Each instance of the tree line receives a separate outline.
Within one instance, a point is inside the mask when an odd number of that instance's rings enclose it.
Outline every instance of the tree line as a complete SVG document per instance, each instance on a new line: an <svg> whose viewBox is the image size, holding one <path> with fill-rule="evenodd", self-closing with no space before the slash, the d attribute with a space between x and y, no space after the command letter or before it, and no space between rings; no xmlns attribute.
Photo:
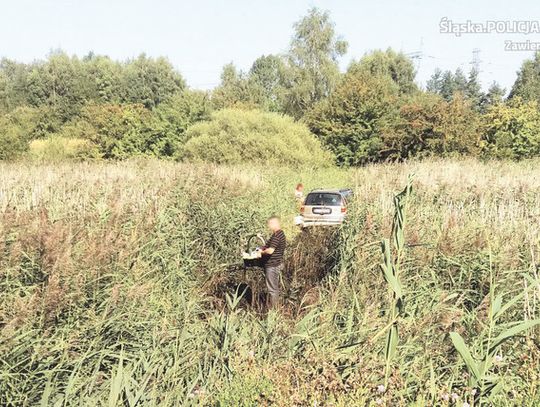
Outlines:
<svg viewBox="0 0 540 407"><path fill-rule="evenodd" d="M288 134L298 134L302 143L321 150L316 156L344 165L359 165L370 162L428 156L470 155L482 157L521 159L540 155L540 53L524 62L509 93L494 82L484 93L475 68L469 72L436 70L423 90L417 84L414 64L407 56L391 49L372 51L350 64L345 72L340 72L338 61L347 51L347 42L338 35L328 13L314 8L296 23L288 52L282 55L264 55L256 59L248 71L241 71L231 63L223 68L220 84L210 92L189 89L180 73L164 58L151 58L145 55L122 63L93 53L81 58L58 51L51 53L46 60L25 64L4 58L0 62L0 159L10 159L33 154L46 158L53 155L89 158L122 159L139 155L183 159L231 162L258 157L259 162L264 160L250 141L254 136L275 137L282 157ZM235 143L243 146L243 155L230 146ZM291 154L288 162L295 162L304 158ZM248 116L237 111L250 111Z"/></svg>

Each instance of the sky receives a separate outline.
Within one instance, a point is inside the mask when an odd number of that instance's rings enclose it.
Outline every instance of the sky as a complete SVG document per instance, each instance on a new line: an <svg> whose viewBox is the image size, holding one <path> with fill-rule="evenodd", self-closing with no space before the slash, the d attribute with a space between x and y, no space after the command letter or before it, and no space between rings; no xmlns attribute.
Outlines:
<svg viewBox="0 0 540 407"><path fill-rule="evenodd" d="M370 50L391 48L416 57L417 81L423 86L436 68L469 71L473 60L473 50L477 49L481 81L485 89L495 80L509 90L523 61L533 55L533 51L506 51L507 41L530 44L540 46L540 2L536 0L499 1L495 0L442 1L436 0L401 1L325 0L213 0L182 1L177 0L0 0L0 56L26 62L45 58L51 50L62 49L68 53L83 56L91 51L121 60L134 57L143 52L151 56L166 56L182 74L191 88L210 89L218 84L223 65L232 62L241 69L248 70L255 59L261 55L285 53L288 48L294 25L312 6L329 11L337 33L349 43L348 53L340 60L340 69L345 70L352 59L358 59ZM489 25L488 21L533 22L529 26L519 23L519 33L511 33L507 27L515 31L516 23L497 23L499 32L454 34L441 32L446 23L442 23L443 18L455 23L474 24Z"/></svg>

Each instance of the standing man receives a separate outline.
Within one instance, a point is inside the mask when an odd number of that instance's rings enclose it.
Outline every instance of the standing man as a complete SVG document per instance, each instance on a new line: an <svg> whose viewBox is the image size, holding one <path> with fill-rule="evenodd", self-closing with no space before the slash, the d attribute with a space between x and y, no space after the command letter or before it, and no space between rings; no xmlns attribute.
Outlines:
<svg viewBox="0 0 540 407"><path fill-rule="evenodd" d="M295 189L294 194L296 200L301 204L303 204L304 196L304 187L302 183L298 183Z"/></svg>
<svg viewBox="0 0 540 407"><path fill-rule="evenodd" d="M274 307L278 305L279 301L280 283L280 274L283 269L283 258L286 245L286 238L284 233L281 229L280 218L276 216L273 216L268 219L267 223L268 227L272 234L265 247L262 252L266 283L270 300L269 303L270 307Z"/></svg>

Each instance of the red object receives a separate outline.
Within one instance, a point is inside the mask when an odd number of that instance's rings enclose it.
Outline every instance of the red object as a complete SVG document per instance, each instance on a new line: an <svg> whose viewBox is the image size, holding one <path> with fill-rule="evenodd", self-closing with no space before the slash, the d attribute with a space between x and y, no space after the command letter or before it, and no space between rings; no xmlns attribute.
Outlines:
<svg viewBox="0 0 540 407"><path fill-rule="evenodd" d="M341 209L341 213L346 213L347 209L347 208L342 206Z"/></svg>
<svg viewBox="0 0 540 407"><path fill-rule="evenodd" d="M303 206L301 206L300 210L301 211L299 212L303 214L305 210L305 207Z"/></svg>

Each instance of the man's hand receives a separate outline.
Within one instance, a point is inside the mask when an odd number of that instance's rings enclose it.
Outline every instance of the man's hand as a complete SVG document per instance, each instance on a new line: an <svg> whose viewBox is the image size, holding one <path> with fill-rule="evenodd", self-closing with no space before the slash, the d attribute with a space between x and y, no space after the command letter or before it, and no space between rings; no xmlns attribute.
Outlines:
<svg viewBox="0 0 540 407"><path fill-rule="evenodd" d="M276 248L270 247L268 248L266 248L262 250L261 251L262 254L272 255L274 253L275 249Z"/></svg>

